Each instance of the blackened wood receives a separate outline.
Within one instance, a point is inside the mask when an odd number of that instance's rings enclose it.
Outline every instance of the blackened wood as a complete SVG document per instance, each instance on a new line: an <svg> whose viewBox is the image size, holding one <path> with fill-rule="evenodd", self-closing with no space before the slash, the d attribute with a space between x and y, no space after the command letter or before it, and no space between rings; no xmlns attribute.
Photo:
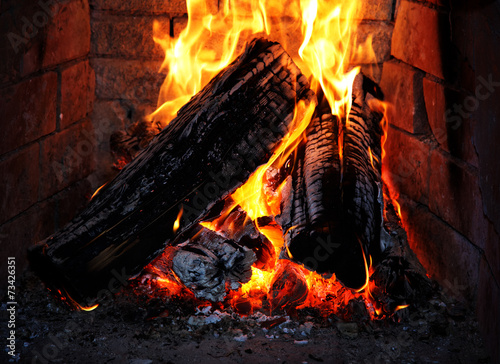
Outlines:
<svg viewBox="0 0 500 364"><path fill-rule="evenodd" d="M142 268L159 255L176 236L172 228L181 207L183 211L179 232L189 230L209 210L243 183L255 169L269 157L273 148L288 130L293 117L295 102L300 99L311 101L314 97L307 80L279 44L260 39L252 42L238 59L221 72L180 110L177 117L156 137L148 148L143 151L94 197L85 210L60 232L30 250L29 255L32 266L49 285L67 292L80 304L93 304L101 290L106 290L115 283L117 273L122 279L138 274Z"/></svg>
<svg viewBox="0 0 500 364"><path fill-rule="evenodd" d="M307 142L303 155L298 155L294 172L287 179L287 184L283 190L282 213L277 220L283 228L286 248L282 253L282 257L290 258L319 273L335 274L347 287L360 288L366 281L365 259L374 251L378 253L380 244L381 206L379 196L382 184L380 171L381 149L380 144L382 131L380 125L381 115L371 110L368 104L374 97L371 93L377 94L376 87L360 74L356 78L353 85L353 102L347 123L340 123L337 117L331 114L327 105L323 103L317 107L316 114L307 130Z"/></svg>

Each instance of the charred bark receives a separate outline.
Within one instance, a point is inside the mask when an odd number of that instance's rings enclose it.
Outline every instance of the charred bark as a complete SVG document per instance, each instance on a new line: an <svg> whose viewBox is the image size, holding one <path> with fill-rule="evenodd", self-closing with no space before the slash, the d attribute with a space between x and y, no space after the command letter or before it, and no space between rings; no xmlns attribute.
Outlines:
<svg viewBox="0 0 500 364"><path fill-rule="evenodd" d="M292 175L288 177L287 184L283 190L282 213L277 219L283 229L286 247L282 253L282 257L290 258L320 273L335 274L347 287L360 288L366 281L365 259L369 259L367 254L379 251L381 216L381 201L378 197L382 187L380 167L381 151L380 145L382 132L380 125L381 115L372 111L368 104L374 97L373 93L378 95L375 85L359 74L354 81L352 107L347 122L339 122L338 118L330 113L325 102L317 108L316 115L307 131L307 142L302 155L298 155Z"/></svg>
<svg viewBox="0 0 500 364"><path fill-rule="evenodd" d="M191 229L209 210L243 183L259 164L263 163L286 132L293 118L295 102L301 99L311 102L314 97L306 79L279 44L260 39L253 41L239 58L216 76L207 86L178 111L178 115L153 141L148 148L143 151L97 194L84 211L67 226L50 238L31 249L29 255L32 266L49 285L67 292L76 301L83 304L94 304L100 290L108 290L115 280L116 273L128 277L138 274L142 268L159 255L176 236L171 228L182 206L183 212L179 233Z"/></svg>

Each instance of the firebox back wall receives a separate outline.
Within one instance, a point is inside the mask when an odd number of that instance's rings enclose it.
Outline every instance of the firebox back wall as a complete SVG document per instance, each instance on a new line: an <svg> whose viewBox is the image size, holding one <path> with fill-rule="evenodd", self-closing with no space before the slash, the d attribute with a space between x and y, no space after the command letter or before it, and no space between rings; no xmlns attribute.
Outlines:
<svg viewBox="0 0 500 364"><path fill-rule="evenodd" d="M494 119L500 114L496 86L488 85L488 80L500 81L498 50L492 45L498 44L498 1L487 1L469 8L457 1L363 0L358 39L362 40L372 33L380 68L371 75L381 85L392 107L384 173L390 177L401 203L404 221L414 249L432 277L437 279L449 293L476 305L483 330L494 352L499 347L500 267L499 239L500 219L499 173L495 167L494 135L500 133ZM178 35L187 22L185 1L72 0L55 2L5 1L1 3L0 25L2 30L0 49L4 55L0 68L0 108L3 116L0 149L0 173L2 202L0 214L1 259L15 255L20 270L26 266L25 251L28 246L56 231L81 209L91 192L115 173L109 143L110 133L127 127L155 108L159 89L165 75L157 73L163 57L162 49L152 41L152 20L158 20L167 34ZM273 25L279 27L287 40L286 49L293 54L300 45L299 27L282 14L274 14ZM217 0L208 0L209 10L215 13L219 8ZM496 308L483 315L485 305ZM475 90L485 83L479 97ZM6 272L2 271L1 281L4 286ZM33 29L25 27L25 17ZM361 65L369 73L370 65Z"/></svg>

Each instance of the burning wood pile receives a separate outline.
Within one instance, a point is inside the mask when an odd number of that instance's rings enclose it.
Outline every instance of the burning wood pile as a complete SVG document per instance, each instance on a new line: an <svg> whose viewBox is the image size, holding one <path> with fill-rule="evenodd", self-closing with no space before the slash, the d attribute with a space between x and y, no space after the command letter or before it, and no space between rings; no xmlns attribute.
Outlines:
<svg viewBox="0 0 500 364"><path fill-rule="evenodd" d="M243 53L218 73L180 109L164 129L110 182L97 192L85 210L61 231L30 250L30 262L47 283L80 307L90 307L98 304L101 292L111 289L119 274L135 278L169 294L226 303L244 314L260 308L288 311L311 306L324 306L332 310L354 298L365 301L371 317L386 317L428 290L429 284L425 272L410 249L400 220L381 174L385 128L383 95L376 84L356 70L345 73L344 88L331 89L322 75L308 79L279 43L257 37L247 45ZM159 108L156 116L171 112L168 106ZM303 52L306 59L308 50L305 45Z"/></svg>

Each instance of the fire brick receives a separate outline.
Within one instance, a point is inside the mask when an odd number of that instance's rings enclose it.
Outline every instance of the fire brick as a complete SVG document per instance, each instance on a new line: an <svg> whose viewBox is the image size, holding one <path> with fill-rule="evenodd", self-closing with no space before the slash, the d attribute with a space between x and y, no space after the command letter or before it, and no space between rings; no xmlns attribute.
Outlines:
<svg viewBox="0 0 500 364"><path fill-rule="evenodd" d="M94 131L92 125L88 119L83 122L76 124L66 129L61 132L51 136L42 142L42 150L41 154L42 162L42 167L40 175L40 199L45 199L75 182L88 176L93 172L95 165L94 159L95 147Z"/></svg>
<svg viewBox="0 0 500 364"><path fill-rule="evenodd" d="M434 136L440 145L442 149L463 160L477 167L478 165L477 155L472 144L471 125L471 121L468 117L464 117L453 108L463 106L463 99L459 93L424 77L423 82L423 87L428 120Z"/></svg>
<svg viewBox="0 0 500 364"><path fill-rule="evenodd" d="M96 97L102 99L120 99L139 100L152 103L156 103L161 85L166 75L158 73L162 61L118 60L120 59L95 59L93 65L96 76Z"/></svg>
<svg viewBox="0 0 500 364"><path fill-rule="evenodd" d="M83 61L66 69L61 72L62 76L61 87L61 119L60 124L63 129L75 122L80 120L87 116L91 110L94 96L94 81L95 77L93 71L90 66L88 61Z"/></svg>
<svg viewBox="0 0 500 364"><path fill-rule="evenodd" d="M399 130L389 127L387 141L385 145L386 156L383 161L383 168L384 178L388 177L392 185L400 192L419 202L426 203L428 196L428 191L429 167L428 163L429 155L429 145L416 138L416 137Z"/></svg>
<svg viewBox="0 0 500 364"><path fill-rule="evenodd" d="M487 228L483 214L481 196L478 178L469 168L463 165L459 164L450 157L438 149L434 149L431 154L430 170L429 203L430 210L435 214L440 217L476 244L484 249Z"/></svg>
<svg viewBox="0 0 500 364"><path fill-rule="evenodd" d="M56 127L56 112L57 76L55 72L51 72L31 79L0 91L0 109L4 113L2 116L2 134L8 136L0 145L0 155L37 139L54 131Z"/></svg>
<svg viewBox="0 0 500 364"><path fill-rule="evenodd" d="M187 13L186 0L172 0L168 1L162 0L150 0L146 1L140 0L120 1L112 0L90 0L90 3L94 9L105 10L111 10L123 12L138 13L148 13L152 14L163 13L176 13L178 14ZM206 2L209 10L213 13L217 12L218 6L218 0L211 0Z"/></svg>
<svg viewBox="0 0 500 364"><path fill-rule="evenodd" d="M443 79L443 64L441 50L443 49L442 44L443 35L442 30L444 24L448 24L448 20L445 14L442 14L435 10L418 3L402 1L399 8L392 40L392 55L398 59Z"/></svg>
<svg viewBox="0 0 500 364"><path fill-rule="evenodd" d="M391 20L392 10L392 0L361 0L359 5L360 9L357 15L358 19L371 20Z"/></svg>
<svg viewBox="0 0 500 364"><path fill-rule="evenodd" d="M103 55L120 56L136 58L138 57L157 58L162 59L164 55L162 48L153 41L153 24L154 20L159 21L162 33L168 36L170 33L170 19L163 17L139 16L119 16L104 14L96 14L92 24L92 52L97 55Z"/></svg>
<svg viewBox="0 0 500 364"><path fill-rule="evenodd" d="M47 26L47 34L45 52L43 59L43 66L45 67L57 64L80 57L88 54L90 50L90 19L88 2L84 0L76 0L63 5L61 4L58 12L53 19Z"/></svg>
<svg viewBox="0 0 500 364"><path fill-rule="evenodd" d="M386 99L391 105L389 109L389 122L394 125L411 133L422 133L427 131L428 127L427 117L424 105L422 103L423 96L421 76L414 70L410 67L396 61L385 62L383 67L382 78L380 85L385 95Z"/></svg>
<svg viewBox="0 0 500 364"><path fill-rule="evenodd" d="M0 194L2 197L0 204L0 223L9 219L33 205L37 201L38 193L39 169L39 144L34 144L18 152L13 156L5 160L0 163Z"/></svg>
<svg viewBox="0 0 500 364"><path fill-rule="evenodd" d="M0 226L0 258L5 262L9 256L16 257L16 269L20 272L27 268L28 264L26 256L26 252L29 247L35 243L47 237L55 231L55 224L54 226L56 203L53 199L44 202L38 203L16 218ZM0 269L0 279L6 281L7 269Z"/></svg>
<svg viewBox="0 0 500 364"><path fill-rule="evenodd" d="M376 60L370 59L360 59L355 63L380 63L389 60L391 52L391 39L393 30L393 26L384 22L372 22L368 23L363 23L358 26L356 36L358 45L363 44L369 36L372 36L372 45Z"/></svg>
<svg viewBox="0 0 500 364"><path fill-rule="evenodd" d="M473 303L476 292L481 256L481 252L467 239L429 211L427 207L410 202L406 199L401 199L403 216L411 247L417 255L431 277L439 281L445 292L452 296L459 298L467 298Z"/></svg>

